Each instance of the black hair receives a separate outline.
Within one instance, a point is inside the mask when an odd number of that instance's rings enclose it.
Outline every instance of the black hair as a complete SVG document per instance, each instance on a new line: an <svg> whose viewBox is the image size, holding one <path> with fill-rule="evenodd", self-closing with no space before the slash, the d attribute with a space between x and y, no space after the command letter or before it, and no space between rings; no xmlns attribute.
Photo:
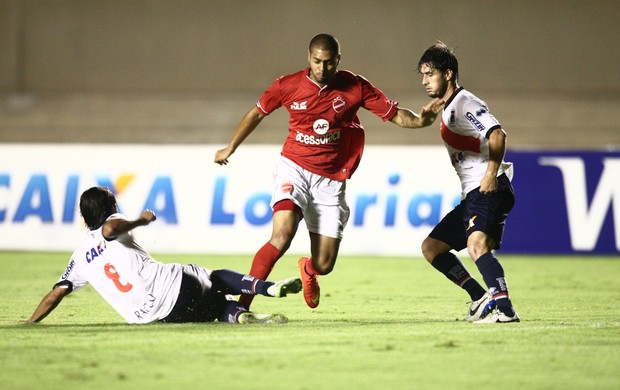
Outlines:
<svg viewBox="0 0 620 390"><path fill-rule="evenodd" d="M317 48L329 51L336 54L340 54L340 45L337 39L333 36L324 32L313 37L309 45L309 51L312 51L313 48Z"/></svg>
<svg viewBox="0 0 620 390"><path fill-rule="evenodd" d="M93 187L83 192L80 198L80 212L90 230L95 230L102 226L103 224L109 216L117 212L117 202L115 197L108 187Z"/></svg>
<svg viewBox="0 0 620 390"><path fill-rule="evenodd" d="M454 50L450 48L439 40L437 43L430 47L424 52L419 61L417 67L417 71L421 72L421 67L425 64L431 68L444 72L448 70L452 70L454 77L454 81L458 81L458 61L454 53Z"/></svg>

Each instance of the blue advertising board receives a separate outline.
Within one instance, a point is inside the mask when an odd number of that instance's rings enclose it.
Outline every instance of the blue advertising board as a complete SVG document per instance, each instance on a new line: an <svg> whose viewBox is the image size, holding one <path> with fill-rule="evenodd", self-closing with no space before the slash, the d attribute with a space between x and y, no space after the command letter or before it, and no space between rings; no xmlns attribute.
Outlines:
<svg viewBox="0 0 620 390"><path fill-rule="evenodd" d="M505 160L515 163L515 172L513 183L516 195L516 204L508 219L501 250L508 253L555 254L576 253L607 254L618 254L620 250L620 151L519 151L511 150L506 153Z"/></svg>

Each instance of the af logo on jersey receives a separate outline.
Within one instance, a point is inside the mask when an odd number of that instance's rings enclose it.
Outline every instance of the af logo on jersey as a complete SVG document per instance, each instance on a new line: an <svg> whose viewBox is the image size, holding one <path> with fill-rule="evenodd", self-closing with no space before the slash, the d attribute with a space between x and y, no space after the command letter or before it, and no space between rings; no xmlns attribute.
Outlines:
<svg viewBox="0 0 620 390"><path fill-rule="evenodd" d="M329 123L327 120L323 119L319 119L315 121L313 125L313 129L317 134L322 135L326 134L329 129Z"/></svg>

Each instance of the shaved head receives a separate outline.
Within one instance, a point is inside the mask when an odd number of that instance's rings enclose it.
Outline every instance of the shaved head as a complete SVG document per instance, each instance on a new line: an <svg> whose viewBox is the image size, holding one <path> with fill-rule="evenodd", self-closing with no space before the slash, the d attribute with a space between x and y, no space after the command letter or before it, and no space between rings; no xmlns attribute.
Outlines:
<svg viewBox="0 0 620 390"><path fill-rule="evenodd" d="M338 40L334 36L325 33L321 33L312 38L309 45L309 50L311 53L313 49L318 49L331 52L335 54L340 54L340 46Z"/></svg>

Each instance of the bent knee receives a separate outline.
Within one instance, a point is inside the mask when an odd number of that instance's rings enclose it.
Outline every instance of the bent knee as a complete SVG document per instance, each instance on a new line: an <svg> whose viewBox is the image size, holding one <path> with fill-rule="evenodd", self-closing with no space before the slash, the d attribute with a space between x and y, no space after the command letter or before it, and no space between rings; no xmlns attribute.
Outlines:
<svg viewBox="0 0 620 390"><path fill-rule="evenodd" d="M473 260L477 260L479 257L493 249L495 245L495 241L489 236L482 232L473 232L468 239L467 245L467 249L470 256Z"/></svg>
<svg viewBox="0 0 620 390"><path fill-rule="evenodd" d="M426 260L430 263L440 254L449 251L450 248L445 244L437 240L430 237L426 237L423 241L421 245L421 250L423 255Z"/></svg>
<svg viewBox="0 0 620 390"><path fill-rule="evenodd" d="M314 267L316 271L317 271L319 275L326 275L332 272L335 266L335 258L333 258L328 259L317 259L317 261L314 261Z"/></svg>
<svg viewBox="0 0 620 390"><path fill-rule="evenodd" d="M295 235L295 231L284 230L280 230L273 233L269 241L269 243L278 249L284 252L289 248Z"/></svg>

